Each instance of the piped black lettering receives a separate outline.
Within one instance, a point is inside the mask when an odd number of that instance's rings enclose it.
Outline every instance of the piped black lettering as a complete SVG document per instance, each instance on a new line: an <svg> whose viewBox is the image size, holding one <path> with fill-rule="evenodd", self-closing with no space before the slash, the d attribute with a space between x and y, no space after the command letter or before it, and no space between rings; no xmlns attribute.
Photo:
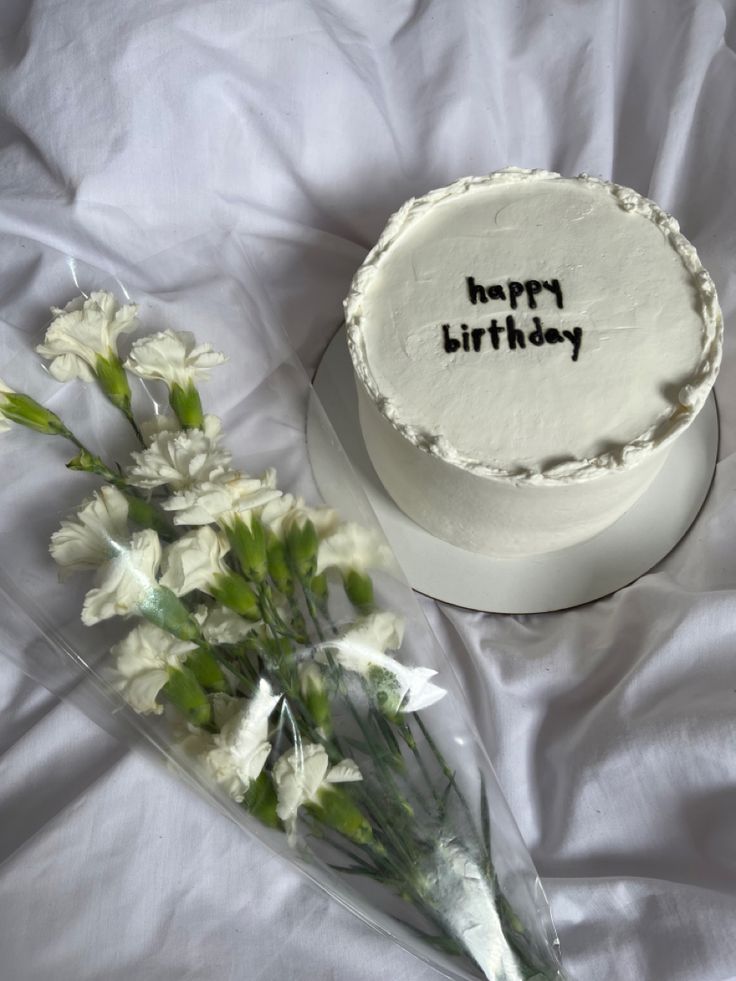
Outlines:
<svg viewBox="0 0 736 981"><path fill-rule="evenodd" d="M524 285L527 295L529 309L535 309L537 306L535 295L542 291L542 285L540 281L532 280L534 279L525 281Z"/></svg>
<svg viewBox="0 0 736 981"><path fill-rule="evenodd" d="M508 286L509 298L509 302L512 309L516 309L517 305L517 298L524 293L524 287L522 283L515 281L509 281Z"/></svg>
<svg viewBox="0 0 736 981"><path fill-rule="evenodd" d="M491 340L491 344L494 350L498 350L500 343L500 334L505 332L505 327L499 327L496 319L492 319L488 330Z"/></svg>
<svg viewBox="0 0 736 981"><path fill-rule="evenodd" d="M515 318L511 315L506 316L506 328L508 345L510 350L514 350L518 347L524 349L526 345L523 332L515 326Z"/></svg>
<svg viewBox="0 0 736 981"><path fill-rule="evenodd" d="M543 281L542 284L543 288L551 292L555 295L558 308L563 309L563 298L561 286L559 280L555 278L549 281Z"/></svg>
<svg viewBox="0 0 736 981"><path fill-rule="evenodd" d="M545 342L542 327L542 323L540 318L536 316L532 318L536 328L528 334L528 339L534 346L543 346Z"/></svg>
<svg viewBox="0 0 736 981"><path fill-rule="evenodd" d="M483 286L476 284L473 276L467 277L466 278L467 287L470 301L474 306L479 302L484 303L488 303L488 297Z"/></svg>
<svg viewBox="0 0 736 981"><path fill-rule="evenodd" d="M452 337L450 333L450 324L443 324L442 327L444 338L444 349L446 353L456 353L460 348L460 341L456 338Z"/></svg>
<svg viewBox="0 0 736 981"><path fill-rule="evenodd" d="M577 362L582 340L582 329L580 326L576 326L572 331L563 330L563 336L572 343L573 347L572 361Z"/></svg>

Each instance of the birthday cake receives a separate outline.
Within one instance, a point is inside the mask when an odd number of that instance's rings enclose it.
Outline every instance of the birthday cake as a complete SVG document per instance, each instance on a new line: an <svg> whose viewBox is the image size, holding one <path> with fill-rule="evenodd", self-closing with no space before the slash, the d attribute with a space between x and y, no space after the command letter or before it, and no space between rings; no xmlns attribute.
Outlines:
<svg viewBox="0 0 736 981"><path fill-rule="evenodd" d="M530 555L560 549L590 538L615 522L643 493L661 468L674 442L693 421L712 388L721 359L722 319L713 282L675 220L635 191L585 175L569 179L553 173L509 168L484 177L464 179L406 203L394 216L356 274L345 304L348 342L357 380L361 428L371 461L386 490L405 513L436 536L467 549L497 555Z"/></svg>

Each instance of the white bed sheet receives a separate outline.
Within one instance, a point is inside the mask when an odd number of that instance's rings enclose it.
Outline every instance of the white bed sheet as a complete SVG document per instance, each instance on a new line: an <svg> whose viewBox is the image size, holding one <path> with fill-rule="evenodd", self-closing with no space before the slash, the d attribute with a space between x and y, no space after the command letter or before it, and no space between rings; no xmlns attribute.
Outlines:
<svg viewBox="0 0 736 981"><path fill-rule="evenodd" d="M678 217L717 282L726 319L726 355L717 389L722 429L720 460L708 503L688 538L651 573L608 599L562 614L516 617L482 615L424 602L431 624L467 674L474 715L550 897L569 974L580 981L725 981L736 976L736 374L733 338L736 301L736 6L732 0L549 0L545 3L397 0L367 4L342 0L1 0L0 22L0 236L23 235L104 266L142 257L214 228L239 230L281 319L308 365L314 367L337 322L351 275L390 214L404 199L469 173L484 173L506 164L599 174L647 193ZM371 931L230 825L202 800L0 658L0 981L130 981L134 979L285 981L316 979L431 981L437 973ZM19 251L1 270L1 302L22 306L26 267Z"/></svg>

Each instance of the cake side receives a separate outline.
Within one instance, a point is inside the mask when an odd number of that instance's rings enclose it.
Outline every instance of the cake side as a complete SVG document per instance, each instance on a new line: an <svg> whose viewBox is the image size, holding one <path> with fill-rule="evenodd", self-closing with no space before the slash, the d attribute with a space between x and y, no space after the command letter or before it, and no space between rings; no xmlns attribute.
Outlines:
<svg viewBox="0 0 736 981"><path fill-rule="evenodd" d="M404 439L381 414L363 388L358 385L358 400L361 431L372 464L385 489L401 510L433 535L463 549L499 557L538 555L562 549L591 538L611 525L637 501L658 474L668 455L666 448L652 454L637 468L601 472L598 479L576 483L515 484L508 480L483 476L452 466L437 456L425 453Z"/></svg>
<svg viewBox="0 0 736 981"><path fill-rule="evenodd" d="M345 305L349 344L356 373L379 412L410 444L464 471L518 484L560 485L632 468L675 438L695 417L713 384L721 356L722 321L713 283L674 220L634 191L585 176L568 180L550 172L509 169L483 178L468 178L409 202L395 214L356 275Z"/></svg>

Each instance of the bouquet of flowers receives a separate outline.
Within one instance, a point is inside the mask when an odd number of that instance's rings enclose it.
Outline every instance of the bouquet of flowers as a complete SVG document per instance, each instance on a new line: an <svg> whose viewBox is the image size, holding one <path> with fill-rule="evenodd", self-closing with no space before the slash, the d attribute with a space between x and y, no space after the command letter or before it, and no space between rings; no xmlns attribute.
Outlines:
<svg viewBox="0 0 736 981"><path fill-rule="evenodd" d="M211 797L222 802L239 823L300 863L317 882L453 977L483 977L505 981L561 978L554 937L537 881L492 773L445 680L420 657L435 661L430 637L410 604L391 550L378 530L283 489L272 466L254 476L236 467L219 418L204 409L199 387L227 358L182 330L153 328L142 334L138 306L99 289L52 310L52 319L37 350L55 380L92 382L117 411L130 445L123 465L92 448L57 414L26 393L14 391L7 376L0 384L0 431L20 426L72 447L67 467L97 484L51 536L50 551L63 577L77 572L87 576L80 618L85 627L114 623L118 634L103 658L87 657L78 642L65 648L109 697L122 698L148 736ZM136 330L138 335L123 356L120 339ZM133 408L144 397L148 413Z"/></svg>

